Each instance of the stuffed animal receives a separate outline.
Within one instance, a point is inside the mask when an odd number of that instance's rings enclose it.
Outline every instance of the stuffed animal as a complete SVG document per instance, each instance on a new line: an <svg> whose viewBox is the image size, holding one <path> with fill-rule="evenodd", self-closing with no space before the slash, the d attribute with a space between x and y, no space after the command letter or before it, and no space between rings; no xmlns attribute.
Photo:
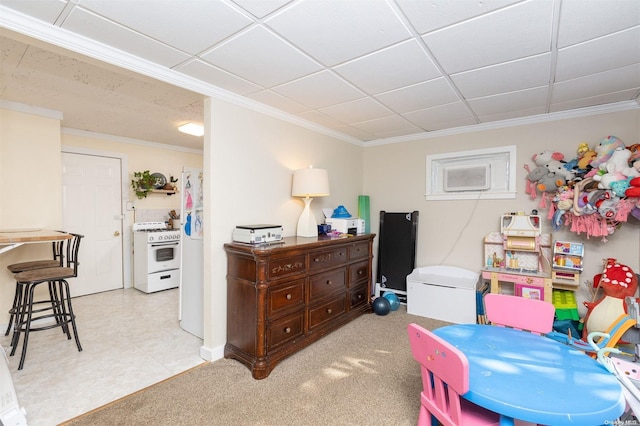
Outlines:
<svg viewBox="0 0 640 426"><path fill-rule="evenodd" d="M608 258L602 274L594 276L594 283L603 289L604 295L601 299L596 302L583 302L587 309L587 313L584 319L583 339L586 341L588 334L593 331L604 332L616 321L619 316L627 313L624 298L627 296L635 297L638 285L638 277L628 266L618 263L614 258Z"/></svg>
<svg viewBox="0 0 640 426"><path fill-rule="evenodd" d="M569 173L566 169L563 168L560 162L565 156L559 152L553 152L549 150L545 150L532 156L532 159L536 165L536 168L532 170L525 164L525 168L528 172L527 177L527 182L526 193L531 195L532 200L536 198L537 194L536 190L542 192L555 192L557 188L565 183L566 179L563 178L564 174ZM555 172L559 168L561 168L560 175L550 174ZM553 172L550 168L556 169Z"/></svg>
<svg viewBox="0 0 640 426"><path fill-rule="evenodd" d="M625 191L625 195L626 197L635 198L640 198L640 177L635 177L629 181L629 186Z"/></svg>
<svg viewBox="0 0 640 426"><path fill-rule="evenodd" d="M599 173L593 176L593 179L599 182L598 187L602 189L610 189L613 182L617 181L626 180L627 176L622 172L628 168L628 161L631 155L631 152L623 147L615 149L609 158L605 163L600 164L599 169L603 174Z"/></svg>
<svg viewBox="0 0 640 426"><path fill-rule="evenodd" d="M596 169L598 169L600 165L606 163L614 152L616 148L624 148L625 146L624 142L615 136L608 136L601 140L601 142L593 149L596 153L596 157L591 161L590 166Z"/></svg>
<svg viewBox="0 0 640 426"><path fill-rule="evenodd" d="M536 185L536 189L541 192L555 193L558 188L566 184L566 180L560 176L555 173L546 173L542 178L538 179Z"/></svg>

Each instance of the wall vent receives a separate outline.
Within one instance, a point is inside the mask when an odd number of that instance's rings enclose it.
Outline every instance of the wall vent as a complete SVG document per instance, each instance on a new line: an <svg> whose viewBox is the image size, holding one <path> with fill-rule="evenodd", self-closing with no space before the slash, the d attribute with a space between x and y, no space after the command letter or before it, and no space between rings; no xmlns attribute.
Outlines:
<svg viewBox="0 0 640 426"><path fill-rule="evenodd" d="M444 186L443 188L445 192L472 191L483 191L490 188L490 164L481 164L477 165L449 166L444 168Z"/></svg>

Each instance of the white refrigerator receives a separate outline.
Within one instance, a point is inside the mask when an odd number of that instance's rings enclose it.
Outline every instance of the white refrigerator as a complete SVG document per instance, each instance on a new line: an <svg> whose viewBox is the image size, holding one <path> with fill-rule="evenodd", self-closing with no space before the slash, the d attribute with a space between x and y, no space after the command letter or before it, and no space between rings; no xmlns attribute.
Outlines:
<svg viewBox="0 0 640 426"><path fill-rule="evenodd" d="M203 170L184 167L180 184L181 188L181 229L180 306L179 315L181 328L199 338L203 338L203 205L203 194L202 190L203 176Z"/></svg>

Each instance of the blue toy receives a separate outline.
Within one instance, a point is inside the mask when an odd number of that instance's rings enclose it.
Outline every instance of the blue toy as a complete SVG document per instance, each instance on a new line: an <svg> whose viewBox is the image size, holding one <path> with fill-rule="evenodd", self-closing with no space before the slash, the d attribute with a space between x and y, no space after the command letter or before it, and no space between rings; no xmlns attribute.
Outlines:
<svg viewBox="0 0 640 426"><path fill-rule="evenodd" d="M390 311L391 307L390 303L388 299L384 297L377 297L373 302L372 307L373 305L373 311L378 315L383 316L387 315Z"/></svg>
<svg viewBox="0 0 640 426"><path fill-rule="evenodd" d="M400 301L396 294L394 292L388 291L383 294L383 297L387 299L389 301L390 305L390 310L393 311L399 310L398 309L400 305Z"/></svg>

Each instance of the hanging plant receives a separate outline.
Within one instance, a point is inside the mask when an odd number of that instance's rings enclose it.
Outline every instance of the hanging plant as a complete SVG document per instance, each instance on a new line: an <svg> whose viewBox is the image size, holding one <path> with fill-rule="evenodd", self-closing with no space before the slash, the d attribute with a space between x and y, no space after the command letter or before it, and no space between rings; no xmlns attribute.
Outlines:
<svg viewBox="0 0 640 426"><path fill-rule="evenodd" d="M132 179L131 184L137 198L141 199L146 198L148 193L153 189L157 179L150 174L149 170L146 170L142 172L133 172L134 179Z"/></svg>

